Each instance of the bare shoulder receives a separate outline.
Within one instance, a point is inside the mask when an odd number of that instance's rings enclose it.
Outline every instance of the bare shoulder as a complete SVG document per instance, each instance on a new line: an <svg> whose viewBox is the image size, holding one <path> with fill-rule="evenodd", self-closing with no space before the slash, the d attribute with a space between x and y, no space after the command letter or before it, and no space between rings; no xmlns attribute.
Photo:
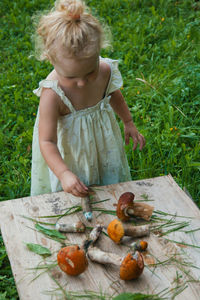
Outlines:
<svg viewBox="0 0 200 300"><path fill-rule="evenodd" d="M103 61L101 61L100 64L100 71L102 75L102 76L109 77L110 77L111 71L110 65Z"/></svg>
<svg viewBox="0 0 200 300"><path fill-rule="evenodd" d="M49 88L43 88L42 91L40 99L40 109L43 109L47 111L51 112L51 111L58 116L62 116L66 114L70 113L70 111L68 107L64 104L60 97L53 89ZM55 70L49 73L49 74L46 78L46 80L53 81L58 81L58 78Z"/></svg>
<svg viewBox="0 0 200 300"><path fill-rule="evenodd" d="M57 80L57 78L58 80L57 75L54 69L49 73L49 74L46 79L49 80Z"/></svg>
<svg viewBox="0 0 200 300"><path fill-rule="evenodd" d="M101 61L100 64L100 72L101 78L104 83L104 89L106 88L109 82L111 74L111 69L109 65L110 64L105 63L107 62Z"/></svg>
<svg viewBox="0 0 200 300"><path fill-rule="evenodd" d="M40 103L39 107L40 109L40 113L47 113L58 115L56 116L60 115L60 100L58 95L50 88L43 88L42 91L40 98Z"/></svg>
<svg viewBox="0 0 200 300"><path fill-rule="evenodd" d="M49 88L44 88L43 86L42 92L40 98L40 107L42 103L43 106L50 106L51 109L52 105L55 109L59 103L59 97L53 89ZM56 74L54 69L53 71L49 73L49 74L46 78L46 80L57 80Z"/></svg>

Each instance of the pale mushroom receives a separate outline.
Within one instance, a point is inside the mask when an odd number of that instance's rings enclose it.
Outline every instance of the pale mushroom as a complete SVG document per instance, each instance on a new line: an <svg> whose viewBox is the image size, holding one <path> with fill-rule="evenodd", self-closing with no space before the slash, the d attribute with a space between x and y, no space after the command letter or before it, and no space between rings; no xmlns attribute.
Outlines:
<svg viewBox="0 0 200 300"><path fill-rule="evenodd" d="M57 222L56 225L56 229L61 232L74 233L76 232L79 233L85 232L86 228L85 224L80 221L78 221L74 223L61 223Z"/></svg>

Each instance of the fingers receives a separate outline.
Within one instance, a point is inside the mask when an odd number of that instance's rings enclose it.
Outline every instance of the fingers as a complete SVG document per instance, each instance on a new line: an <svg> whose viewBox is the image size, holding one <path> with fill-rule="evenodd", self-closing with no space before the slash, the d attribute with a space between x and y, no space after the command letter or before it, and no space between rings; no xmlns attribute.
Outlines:
<svg viewBox="0 0 200 300"><path fill-rule="evenodd" d="M125 134L125 144L128 145L129 143L130 135L129 134Z"/></svg>
<svg viewBox="0 0 200 300"><path fill-rule="evenodd" d="M134 146L133 147L133 151L135 151L137 147L138 143L138 139L137 138L133 138Z"/></svg>
<svg viewBox="0 0 200 300"><path fill-rule="evenodd" d="M82 193L80 192L76 189L72 189L70 193L75 196L78 197L86 197L88 193Z"/></svg>
<svg viewBox="0 0 200 300"><path fill-rule="evenodd" d="M88 192L89 190L89 188L81 181L79 181L80 184L84 191Z"/></svg>
<svg viewBox="0 0 200 300"><path fill-rule="evenodd" d="M62 187L64 191L64 192L69 193L77 197L83 197L83 198L94 193L93 189L90 189L92 188L86 186L74 173L69 170L67 170L63 172L63 173L60 180L61 182Z"/></svg>
<svg viewBox="0 0 200 300"><path fill-rule="evenodd" d="M139 150L141 151L145 145L146 143L144 136L142 134L138 133L138 136L133 138L134 146L133 145L133 150L136 150L138 144L140 145Z"/></svg>
<svg viewBox="0 0 200 300"><path fill-rule="evenodd" d="M87 186L73 173L72 172L67 170L67 171L64 172L61 178L61 183L64 191L78 197L83 197L87 196L89 191L88 190Z"/></svg>
<svg viewBox="0 0 200 300"><path fill-rule="evenodd" d="M80 181L74 186L73 187L71 190L71 192L74 196L81 197L86 197L84 196L88 195L88 188Z"/></svg>
<svg viewBox="0 0 200 300"><path fill-rule="evenodd" d="M78 197L85 197L89 194L86 192L86 193L84 192L80 192L75 188L68 192L69 193L70 193L75 196Z"/></svg>
<svg viewBox="0 0 200 300"><path fill-rule="evenodd" d="M133 146L133 150L137 150L136 149L139 143L140 146L139 149L141 151L145 145L145 139L143 135L139 133L137 129L133 123L128 125L126 123L124 128L125 136L125 144L128 145L129 143L129 139L132 138L133 140L134 145Z"/></svg>
<svg viewBox="0 0 200 300"><path fill-rule="evenodd" d="M145 145L146 143L144 136L141 134L139 134L139 142L140 146L139 150L141 151Z"/></svg>

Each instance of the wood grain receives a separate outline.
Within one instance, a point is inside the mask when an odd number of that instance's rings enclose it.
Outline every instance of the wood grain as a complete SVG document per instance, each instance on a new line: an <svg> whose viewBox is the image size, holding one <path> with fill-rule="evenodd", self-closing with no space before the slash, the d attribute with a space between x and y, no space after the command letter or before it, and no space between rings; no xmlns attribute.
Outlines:
<svg viewBox="0 0 200 300"><path fill-rule="evenodd" d="M84 292L86 290L108 293L110 295L116 295L122 292L130 292L157 293L166 288L175 288L177 283L182 286L191 279L200 280L200 249L170 242L168 239L194 245L200 247L200 231L196 231L191 234L180 231L167 235L166 239L153 233L146 239L149 244L148 251L143 255L147 266L142 275L138 280L125 282L119 279L119 270L117 266L107 265L102 265L89 261L89 266L86 272L75 278L64 274L57 266L48 273L46 272L39 277L33 280L41 271L29 270L43 263L51 263L56 260L56 254L61 247L60 243L45 236L34 229L34 223L30 220L23 218L22 215L33 218L63 214L69 206L80 205L81 199L63 192L55 193L0 202L0 221L1 231L16 283L20 299L29 300L64 299L61 292L55 291L58 287L53 278L57 280L68 291ZM109 200L92 206L115 211L117 201L120 195L126 191L133 192L136 200L143 200L143 194L153 201L148 204L155 206L155 211L162 211L180 216L192 217L192 219L181 218L177 217L178 222L185 220L190 222L187 230L195 229L200 227L200 211L191 199L183 192L170 175L160 177L111 185L97 188L92 201ZM92 222L87 223L81 212L65 217L66 222L75 222L80 220L88 226L94 226L97 222L107 226L114 216L94 211ZM104 233L95 245L106 251L116 253L123 256L129 251L128 245L115 245ZM199 282L188 282L187 287L180 295L176 296L177 300L199 299L200 286ZM50 249L53 255L45 259L27 249L25 243L37 243ZM66 244L80 244L88 236L88 232L84 233L74 233L66 234ZM168 264L155 267L147 265L151 262L168 260ZM55 223L56 219L50 217L42 221ZM183 266L185 262L190 262L198 268ZM168 215L168 219L173 218Z"/></svg>

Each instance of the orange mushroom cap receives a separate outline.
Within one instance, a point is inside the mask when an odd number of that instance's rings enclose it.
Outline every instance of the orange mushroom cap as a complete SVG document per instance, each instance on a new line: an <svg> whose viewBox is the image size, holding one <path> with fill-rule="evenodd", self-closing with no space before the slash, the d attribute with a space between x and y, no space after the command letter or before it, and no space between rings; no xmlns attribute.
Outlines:
<svg viewBox="0 0 200 300"><path fill-rule="evenodd" d="M84 250L80 249L81 248L77 245L71 245L73 246L68 246L60 249L60 250L57 255L57 261L60 268L63 271L69 275L76 276L84 272L88 265L88 263Z"/></svg>
<svg viewBox="0 0 200 300"><path fill-rule="evenodd" d="M120 243L121 240L124 235L124 230L123 225L120 220L115 219L114 220L110 222L107 228L107 231L109 236L114 242L119 243Z"/></svg>
<svg viewBox="0 0 200 300"><path fill-rule="evenodd" d="M133 208L133 203L135 195L131 192L124 192L120 197L118 201L117 208L117 212L116 210L117 216L121 221L128 221L130 218L131 217L125 214L127 213L125 213L128 208Z"/></svg>
<svg viewBox="0 0 200 300"><path fill-rule="evenodd" d="M148 246L148 242L147 242L143 240L139 241L138 241L131 244L131 248L136 251L136 250L142 252L140 251L144 251L146 250Z"/></svg>
<svg viewBox="0 0 200 300"><path fill-rule="evenodd" d="M142 274L144 267L144 263L142 254L140 252L136 251L134 254L130 253L127 254L127 255L122 262L120 268L120 278L123 280L129 280L136 279Z"/></svg>
<svg viewBox="0 0 200 300"><path fill-rule="evenodd" d="M141 251L145 251L146 250L148 246L148 242L141 240L143 241L139 241L141 242L139 243Z"/></svg>

